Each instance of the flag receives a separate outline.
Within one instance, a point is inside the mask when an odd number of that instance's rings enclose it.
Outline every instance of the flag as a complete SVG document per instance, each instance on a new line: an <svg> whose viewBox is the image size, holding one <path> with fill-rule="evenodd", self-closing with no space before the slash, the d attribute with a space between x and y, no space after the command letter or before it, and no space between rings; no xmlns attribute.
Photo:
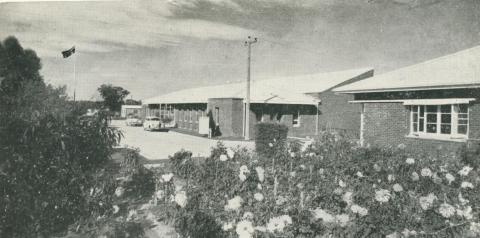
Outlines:
<svg viewBox="0 0 480 238"><path fill-rule="evenodd" d="M73 54L75 53L75 46L71 47L73 48L63 51L62 52L63 58L67 58Z"/></svg>

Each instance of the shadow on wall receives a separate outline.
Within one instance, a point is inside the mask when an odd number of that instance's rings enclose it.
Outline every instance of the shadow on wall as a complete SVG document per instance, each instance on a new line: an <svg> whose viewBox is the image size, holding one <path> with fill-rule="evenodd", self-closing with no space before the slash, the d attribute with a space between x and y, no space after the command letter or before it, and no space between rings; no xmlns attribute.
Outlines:
<svg viewBox="0 0 480 238"><path fill-rule="evenodd" d="M222 134L220 130L219 124L216 121L215 123L214 117L212 111L213 110L209 110L207 114L207 115L209 119L209 129L210 127L212 137L221 136Z"/></svg>

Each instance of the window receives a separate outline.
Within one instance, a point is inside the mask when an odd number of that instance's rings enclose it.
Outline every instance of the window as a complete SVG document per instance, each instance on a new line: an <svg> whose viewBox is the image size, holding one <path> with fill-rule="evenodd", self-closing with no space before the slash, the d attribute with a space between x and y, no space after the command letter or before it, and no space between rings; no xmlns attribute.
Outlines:
<svg viewBox="0 0 480 238"><path fill-rule="evenodd" d="M292 123L293 127L299 127L300 125L301 116L300 115L300 110L296 110L293 114L293 118Z"/></svg>
<svg viewBox="0 0 480 238"><path fill-rule="evenodd" d="M468 104L453 104L451 105L417 105L411 106L411 134L418 136L431 136L448 139L467 138L468 132Z"/></svg>

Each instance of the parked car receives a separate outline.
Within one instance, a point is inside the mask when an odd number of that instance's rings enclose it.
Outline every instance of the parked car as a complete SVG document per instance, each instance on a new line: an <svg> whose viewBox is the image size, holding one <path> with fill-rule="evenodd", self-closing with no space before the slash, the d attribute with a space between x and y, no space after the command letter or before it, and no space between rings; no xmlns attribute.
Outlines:
<svg viewBox="0 0 480 238"><path fill-rule="evenodd" d="M161 120L159 117L149 116L147 117L146 117L143 123L143 126L144 130L150 130L148 131L155 130L159 130L162 126Z"/></svg>
<svg viewBox="0 0 480 238"><path fill-rule="evenodd" d="M136 117L132 116L131 116L126 119L125 124L128 126L142 126L142 120Z"/></svg>
<svg viewBox="0 0 480 238"><path fill-rule="evenodd" d="M167 128L167 129L171 128L175 128L176 124L174 120L172 118L168 117L164 117L163 119L162 117L162 128Z"/></svg>

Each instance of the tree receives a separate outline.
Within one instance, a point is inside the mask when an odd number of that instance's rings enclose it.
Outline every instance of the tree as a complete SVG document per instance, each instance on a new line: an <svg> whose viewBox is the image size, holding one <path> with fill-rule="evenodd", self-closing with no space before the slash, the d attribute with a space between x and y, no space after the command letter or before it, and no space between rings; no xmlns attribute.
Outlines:
<svg viewBox="0 0 480 238"><path fill-rule="evenodd" d="M107 84L102 84L98 89L98 90L102 97L103 97L105 106L111 110L109 111L119 112L121 108L121 106L124 102L124 99L130 92L118 86L112 86L111 84L105 85Z"/></svg>
<svg viewBox="0 0 480 238"><path fill-rule="evenodd" d="M68 102L64 87L56 88L45 84L40 74L41 62L33 50L24 50L15 37L10 37L0 43L0 192L0 237L51 237L56 233L65 231L68 226L81 220L104 215L108 210L97 204L108 204L107 196L111 190L111 186L97 197L92 198L92 189L108 180L100 177L102 170L109 160L114 146L118 144L121 134L114 128L108 126L106 116L102 115L92 118L81 118L75 108Z"/></svg>

